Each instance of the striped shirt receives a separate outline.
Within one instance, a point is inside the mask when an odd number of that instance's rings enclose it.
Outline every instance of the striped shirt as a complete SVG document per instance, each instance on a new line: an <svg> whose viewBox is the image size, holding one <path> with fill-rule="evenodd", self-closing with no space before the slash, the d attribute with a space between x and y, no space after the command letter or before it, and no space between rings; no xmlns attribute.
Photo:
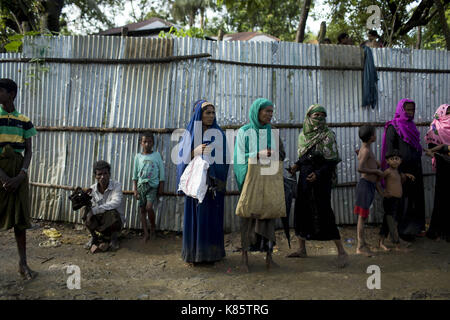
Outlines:
<svg viewBox="0 0 450 320"><path fill-rule="evenodd" d="M25 148L25 140L37 134L37 132L29 118L20 113L16 110L10 113L6 112L0 104L0 153L2 152L4 147L9 143L15 151L19 153L23 152Z"/></svg>

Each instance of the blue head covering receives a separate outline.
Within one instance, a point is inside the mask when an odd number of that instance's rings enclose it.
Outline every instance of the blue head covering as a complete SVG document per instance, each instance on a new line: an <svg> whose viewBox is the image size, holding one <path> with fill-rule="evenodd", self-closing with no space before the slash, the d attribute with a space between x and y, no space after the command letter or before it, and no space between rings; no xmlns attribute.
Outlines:
<svg viewBox="0 0 450 320"><path fill-rule="evenodd" d="M215 147L212 151L211 156L214 157L216 149L221 147L223 151L223 159L222 164L217 164L216 162L210 163L210 166L208 170L208 174L223 181L226 181L228 172L228 164L226 164L226 138L224 132L217 124L216 117L214 120L212 125L208 130L204 132L201 124L202 120L202 114L207 106L214 106L213 104L205 100L199 100L194 103L193 115L180 142L181 148L179 149L177 171L177 189L179 184L180 178L189 162L192 150L200 144L207 142L214 142L215 138L213 135L210 141L204 140L204 134L210 129L216 129L220 131L222 135L222 145L220 146L215 145ZM203 135L198 141L195 141L194 136L195 130ZM193 144L197 142L197 145Z"/></svg>

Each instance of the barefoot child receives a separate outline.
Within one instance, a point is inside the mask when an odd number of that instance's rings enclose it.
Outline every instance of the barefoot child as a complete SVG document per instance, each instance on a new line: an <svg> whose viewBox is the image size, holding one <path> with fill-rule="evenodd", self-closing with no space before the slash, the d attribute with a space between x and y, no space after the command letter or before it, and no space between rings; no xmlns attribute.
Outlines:
<svg viewBox="0 0 450 320"><path fill-rule="evenodd" d="M378 186L377 181L383 174L379 167L374 154L370 148L371 144L376 141L375 127L367 125L362 125L359 130L359 136L362 141L361 148L358 153L358 161L359 163L358 170L361 174L361 178L358 183L356 189L356 201L353 213L358 215L357 232L357 246L356 253L368 256L374 255L373 254L365 242L364 231L364 226L369 214L370 210L369 210L374 198L375 190Z"/></svg>
<svg viewBox="0 0 450 320"><path fill-rule="evenodd" d="M373 253L367 245L364 235L364 224L366 223L375 194L375 190L377 187L380 192L379 186L377 183L379 178L384 174L379 168L380 166L375 157L375 156L370 147L376 140L375 131L375 127L367 125L359 127L359 137L362 142L361 148L358 153L358 172L361 173L361 177L356 188L356 201L353 213L358 215L358 221L357 232L358 244L356 248L356 253L371 256Z"/></svg>
<svg viewBox="0 0 450 320"><path fill-rule="evenodd" d="M382 226L380 232L379 247L387 252L391 250L386 246L384 242L388 235L390 234L396 250L401 251L407 251L401 243L398 232L396 219L401 208L402 188L402 183L408 178L414 182L415 178L413 175L406 173L399 173L398 168L402 161L400 153L398 150L394 149L390 154L386 154L385 158L389 167L383 172L383 176L385 183L385 189L383 193L383 206L385 213Z"/></svg>
<svg viewBox="0 0 450 320"><path fill-rule="evenodd" d="M151 234L152 239L156 239L155 228L155 214L153 208L153 204L158 196L162 194L164 181L164 166L162 158L159 152L153 151L154 141L153 133L145 133L140 136L140 143L143 151L135 156L133 176L134 195L137 200L140 209L142 225L144 232L144 242L148 241L149 236L146 218L148 216L150 222Z"/></svg>
<svg viewBox="0 0 450 320"><path fill-rule="evenodd" d="M26 229L31 228L30 217L30 204L27 173L31 161L32 153L32 148L31 137L37 134L36 130L29 118L20 113L15 109L14 100L17 94L17 85L12 79L0 79L0 196L0 230L8 230L14 227L14 232L19 254L19 273L23 278L28 280L33 278L37 273L31 270L27 265L26 250Z"/></svg>

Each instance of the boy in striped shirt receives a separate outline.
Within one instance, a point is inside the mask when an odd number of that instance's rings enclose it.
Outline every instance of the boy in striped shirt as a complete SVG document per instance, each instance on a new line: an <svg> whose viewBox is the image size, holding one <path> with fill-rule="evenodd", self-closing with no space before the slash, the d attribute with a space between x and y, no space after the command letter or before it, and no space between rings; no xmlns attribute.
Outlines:
<svg viewBox="0 0 450 320"><path fill-rule="evenodd" d="M14 228L14 231L19 253L19 273L23 278L28 280L33 278L37 273L31 270L27 265L26 252L26 229L31 228L30 217L30 207L27 172L31 161L32 153L31 137L37 134L36 130L29 118L21 114L15 109L14 100L17 94L17 85L12 79L0 79L0 231L7 230Z"/></svg>

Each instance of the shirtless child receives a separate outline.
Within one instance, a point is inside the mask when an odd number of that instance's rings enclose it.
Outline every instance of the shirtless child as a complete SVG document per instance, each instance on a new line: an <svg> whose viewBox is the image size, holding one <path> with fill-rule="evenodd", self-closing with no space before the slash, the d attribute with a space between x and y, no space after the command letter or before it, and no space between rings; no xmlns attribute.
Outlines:
<svg viewBox="0 0 450 320"><path fill-rule="evenodd" d="M402 187L402 183L408 178L414 182L415 178L413 175L406 173L399 173L398 168L402 161L400 153L398 150L393 150L390 154L386 154L385 158L389 168L384 171L383 176L385 183L385 189L383 193L383 206L385 214L380 232L379 247L387 252L391 249L387 247L384 242L388 235L390 234L394 247L397 251L410 251L405 247L407 247L399 237L397 226L397 216L401 207Z"/></svg>
<svg viewBox="0 0 450 320"><path fill-rule="evenodd" d="M370 148L371 144L376 141L375 127L366 125L360 127L359 132L359 136L362 141L361 149L358 152L358 170L361 174L361 178L358 183L356 189L356 201L353 213L358 215L357 234L357 246L356 253L368 256L372 256L373 254L369 247L367 246L364 235L364 226L369 214L370 210L369 210L374 198L376 187L381 194L383 194L378 182L383 173L380 169L380 164L376 159L374 154Z"/></svg>

